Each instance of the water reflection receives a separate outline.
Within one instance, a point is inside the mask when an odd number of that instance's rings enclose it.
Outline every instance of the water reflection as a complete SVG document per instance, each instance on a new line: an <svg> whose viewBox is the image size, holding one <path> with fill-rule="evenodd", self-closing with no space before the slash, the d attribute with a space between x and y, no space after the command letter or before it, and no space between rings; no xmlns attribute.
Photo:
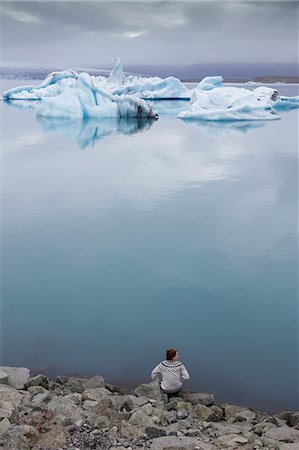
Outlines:
<svg viewBox="0 0 299 450"><path fill-rule="evenodd" d="M125 119L109 118L98 120L93 119L81 121L72 121L57 119L53 119L41 117L37 117L37 119L42 125L45 132L55 133L63 136L69 139L75 140L81 149L95 145L97 141L102 139L107 136L117 134L130 135L149 130L153 123L154 119Z"/></svg>
<svg viewBox="0 0 299 450"><path fill-rule="evenodd" d="M113 118L73 120L37 116L36 119L42 126L44 132L57 134L71 140L75 140L81 149L95 145L97 141L102 139L107 136L117 134L130 135L146 131L150 129L155 119L145 119L129 118L125 119ZM10 106L31 111L35 111L39 105L39 101L32 101L14 100L14 101L5 102Z"/></svg>
<svg viewBox="0 0 299 450"><path fill-rule="evenodd" d="M252 130L264 127L268 122L266 121L225 121L217 122L198 120L189 120L181 119L184 123L192 125L200 128L206 135L211 136L218 137L228 135L242 135L247 134Z"/></svg>

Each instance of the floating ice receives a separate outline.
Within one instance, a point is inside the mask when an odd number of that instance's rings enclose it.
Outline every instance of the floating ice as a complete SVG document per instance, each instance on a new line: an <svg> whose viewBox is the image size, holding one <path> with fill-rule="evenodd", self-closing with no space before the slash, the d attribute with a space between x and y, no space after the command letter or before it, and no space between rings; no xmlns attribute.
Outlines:
<svg viewBox="0 0 299 450"><path fill-rule="evenodd" d="M204 91L197 89L193 92L190 102L190 110L178 113L178 117L186 119L195 119L213 121L250 120L271 120L279 118L271 108L278 97L278 91L265 87L259 87L252 91L243 88L229 87L219 87L208 91Z"/></svg>
<svg viewBox="0 0 299 450"><path fill-rule="evenodd" d="M94 77L94 84L113 95L120 95L124 94L128 95L135 94L144 99L172 99L176 98L181 99L190 99L191 91L183 85L181 81L173 77L169 77L164 79L157 77L145 77L132 75L125 77L121 63L119 58L114 58L113 62L114 66L108 78L102 76ZM70 86L74 86L79 74L72 70L50 73L45 80L40 84L36 86L22 86L5 91L2 97L6 100L39 100L45 97L54 97L63 93L66 88Z"/></svg>
<svg viewBox="0 0 299 450"><path fill-rule="evenodd" d="M75 71L71 70L65 70L61 72L53 72L48 75L40 84L36 86L32 85L26 86L20 86L9 90L3 93L3 98L6 100L39 100L44 97L52 97L61 94L67 86L72 86L78 77L78 75Z"/></svg>
<svg viewBox="0 0 299 450"><path fill-rule="evenodd" d="M95 82L95 77L91 76L86 73L79 74L75 84L71 86L67 86L61 94L54 97L42 98L40 104L37 109L37 115L47 117L52 117L76 120L80 120L88 118L106 118L110 117L121 118L158 118L149 105L145 101L134 96L113 96L107 92Z"/></svg>
<svg viewBox="0 0 299 450"><path fill-rule="evenodd" d="M120 85L124 82L125 77L122 65L120 61L119 57L115 57L112 62L113 62L113 68L109 76L109 81L115 82Z"/></svg>
<svg viewBox="0 0 299 450"><path fill-rule="evenodd" d="M215 87L219 87L223 85L223 82L224 80L222 76L208 76L206 77L200 81L196 88L197 89L205 90L208 91L214 89Z"/></svg>
<svg viewBox="0 0 299 450"><path fill-rule="evenodd" d="M135 94L144 99L190 99L191 93L189 89L185 87L179 79L172 77L168 77L164 79L157 77L128 76L122 85L113 89L110 88L112 93L117 95L124 94Z"/></svg>
<svg viewBox="0 0 299 450"><path fill-rule="evenodd" d="M163 78L157 77L146 77L133 75L125 76L119 57L113 59L113 68L108 78L103 76L91 76L86 73L79 74L72 70L50 73L43 82L36 86L22 86L11 89L3 94L4 99L8 101L38 100L36 108L38 114L47 117L56 117L72 119L80 119L106 117L155 117L155 113L144 100L191 100L183 105L162 105L157 108L162 114L175 115L181 118L214 121L232 121L271 120L279 118L274 110L287 110L299 107L299 97L280 97L275 89L261 86L252 90L248 88L227 87L223 86L223 76L212 76L206 77L199 83L195 89L189 90L179 79L172 77Z"/></svg>
<svg viewBox="0 0 299 450"><path fill-rule="evenodd" d="M284 96L280 96L280 97L273 105L275 109L280 110L288 110L295 109L299 108L299 96L290 97Z"/></svg>

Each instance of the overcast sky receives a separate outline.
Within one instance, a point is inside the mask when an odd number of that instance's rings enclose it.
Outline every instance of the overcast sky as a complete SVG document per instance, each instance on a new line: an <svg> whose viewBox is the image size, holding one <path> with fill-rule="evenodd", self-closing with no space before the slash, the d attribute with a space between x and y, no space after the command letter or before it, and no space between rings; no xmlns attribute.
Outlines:
<svg viewBox="0 0 299 450"><path fill-rule="evenodd" d="M67 1L40 1L28 2L0 1L1 25L1 58L4 65L20 64L25 65L93 67L103 68L111 66L111 61L114 56L119 56L125 65L144 64L188 65L199 63L296 63L298 59L298 1L292 1L184 1L152 1L118 2L109 0L109 2Z"/></svg>

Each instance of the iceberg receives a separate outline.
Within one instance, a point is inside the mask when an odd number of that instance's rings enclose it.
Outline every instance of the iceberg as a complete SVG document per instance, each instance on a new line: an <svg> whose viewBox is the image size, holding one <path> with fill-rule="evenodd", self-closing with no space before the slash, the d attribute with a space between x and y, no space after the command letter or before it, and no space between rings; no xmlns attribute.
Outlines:
<svg viewBox="0 0 299 450"><path fill-rule="evenodd" d="M110 94L97 84L94 77L86 73L79 74L75 84L71 86L67 86L61 94L54 97L43 97L36 111L38 116L76 120L114 117L115 118L152 118L157 119L157 115L152 109L148 103L136 96L121 95L119 96Z"/></svg>
<svg viewBox="0 0 299 450"><path fill-rule="evenodd" d="M15 87L3 93L3 100L39 100L45 97L51 97L59 95L63 92L65 88L74 84L78 77L78 75L75 71L71 70L65 70L61 72L53 72L48 75L40 84L36 86L32 85Z"/></svg>
<svg viewBox="0 0 299 450"><path fill-rule="evenodd" d="M224 80L222 76L208 76L206 77L200 81L196 88L197 89L204 90L208 91L214 89L215 87L219 87L223 85L223 82Z"/></svg>
<svg viewBox="0 0 299 450"><path fill-rule="evenodd" d="M113 68L109 76L109 81L111 81L120 85L124 82L125 77L122 65L120 61L119 57L115 57L112 62L113 62Z"/></svg>
<svg viewBox="0 0 299 450"><path fill-rule="evenodd" d="M212 121L257 120L274 120L279 118L273 110L272 107L275 101L279 98L278 93L275 89L264 87L259 87L252 91L244 88L230 87L217 87L209 91L205 91L198 89L194 89L190 102L190 107L188 111L183 111L178 114L178 118L191 119L195 119Z"/></svg>
<svg viewBox="0 0 299 450"><path fill-rule="evenodd" d="M273 105L275 109L280 110L288 110L295 109L299 108L299 96L290 97L284 96L280 96L280 97Z"/></svg>
<svg viewBox="0 0 299 450"><path fill-rule="evenodd" d="M125 77L121 63L118 57L113 59L113 68L108 78L101 76L94 77L94 84L113 95L128 95L135 94L144 99L185 99L189 100L191 96L191 91L183 85L183 84L178 78L170 77L164 79L157 77L146 77L131 75ZM40 100L46 97L54 97L63 93L65 89L76 84L79 74L72 70L67 70L60 72L54 72L48 75L42 83L36 86L22 86L14 88L4 92L3 97L6 100Z"/></svg>

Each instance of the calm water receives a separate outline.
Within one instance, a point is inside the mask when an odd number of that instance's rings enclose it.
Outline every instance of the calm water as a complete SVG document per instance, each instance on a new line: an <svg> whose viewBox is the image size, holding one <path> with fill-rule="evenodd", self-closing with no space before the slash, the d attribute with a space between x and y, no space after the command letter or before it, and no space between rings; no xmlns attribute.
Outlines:
<svg viewBox="0 0 299 450"><path fill-rule="evenodd" d="M122 383L148 381L150 371L164 356L164 348L176 346L192 377L187 388L216 393L216 401L230 401L270 410L298 408L297 206L297 189L298 111L280 113L282 120L273 122L224 124L185 123L174 116L162 115L167 110L179 111L180 103L158 102L155 108L162 114L157 122L118 122L107 120L80 125L57 121L36 121L35 112L1 103L3 129L2 186L2 364L30 367L33 372L85 374L100 373L110 382ZM298 95L297 86L281 86L279 90L287 95ZM1 81L1 90L23 83Z"/></svg>

